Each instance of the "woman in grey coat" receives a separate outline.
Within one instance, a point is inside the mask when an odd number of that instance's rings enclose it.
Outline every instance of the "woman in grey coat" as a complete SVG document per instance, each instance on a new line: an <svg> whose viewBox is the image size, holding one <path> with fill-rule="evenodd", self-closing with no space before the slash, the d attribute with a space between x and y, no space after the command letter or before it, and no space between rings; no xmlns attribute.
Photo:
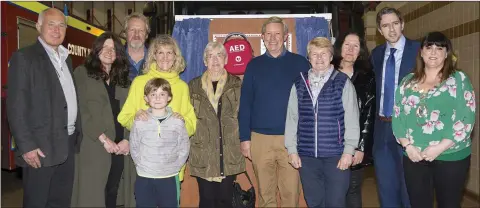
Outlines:
<svg viewBox="0 0 480 208"><path fill-rule="evenodd" d="M123 170L131 164L131 159L128 155L129 149L128 132L118 123L116 118L127 96L130 83L128 76L128 61L125 50L117 36L109 32L105 32L95 40L90 54L86 59L85 64L76 68L74 72L74 77L77 84L77 89L79 100L79 109L82 119L84 139L80 148L80 153L76 155L76 161L74 187L72 199L72 207L116 207Z"/></svg>

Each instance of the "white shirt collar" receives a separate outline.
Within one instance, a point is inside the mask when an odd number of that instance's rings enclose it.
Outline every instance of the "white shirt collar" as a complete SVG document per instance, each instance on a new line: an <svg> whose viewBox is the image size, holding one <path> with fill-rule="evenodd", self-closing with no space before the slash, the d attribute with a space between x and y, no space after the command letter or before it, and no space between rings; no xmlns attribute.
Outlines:
<svg viewBox="0 0 480 208"><path fill-rule="evenodd" d="M399 39L398 41L393 48L397 49L397 51L403 51L405 46L406 40L405 36L403 34ZM392 47L387 41L386 46L387 44L386 51L388 51L389 54L390 52L390 48L392 48Z"/></svg>
<svg viewBox="0 0 480 208"><path fill-rule="evenodd" d="M39 41L42 45L48 54L53 55L57 54L56 53L56 51L49 45L39 36L38 39ZM67 59L68 55L68 51L63 45L59 45L58 48L58 53L62 61L65 61Z"/></svg>

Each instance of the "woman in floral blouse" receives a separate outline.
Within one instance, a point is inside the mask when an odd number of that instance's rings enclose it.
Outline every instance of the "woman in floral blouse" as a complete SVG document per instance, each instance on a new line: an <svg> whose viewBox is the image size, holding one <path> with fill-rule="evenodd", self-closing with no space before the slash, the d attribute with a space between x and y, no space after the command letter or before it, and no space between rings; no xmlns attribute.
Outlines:
<svg viewBox="0 0 480 208"><path fill-rule="evenodd" d="M405 77L396 92L392 127L395 136L404 149L404 167L406 184L412 207L426 208L433 207L433 193L436 194L437 203L439 207L460 207L464 187L470 163L471 145L470 135L473 129L475 118L475 97L472 85L466 74L456 69L451 41L443 34L439 32L430 32L421 42L421 50L417 57L417 65L413 72Z"/></svg>

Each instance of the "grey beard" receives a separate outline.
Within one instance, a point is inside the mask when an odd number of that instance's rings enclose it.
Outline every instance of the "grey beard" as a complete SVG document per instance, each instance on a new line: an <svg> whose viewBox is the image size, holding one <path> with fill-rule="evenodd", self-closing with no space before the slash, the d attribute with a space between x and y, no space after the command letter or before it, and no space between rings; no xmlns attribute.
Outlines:
<svg viewBox="0 0 480 208"><path fill-rule="evenodd" d="M131 47L133 49L139 49L144 47L144 44L136 44L130 43L128 44L130 48Z"/></svg>

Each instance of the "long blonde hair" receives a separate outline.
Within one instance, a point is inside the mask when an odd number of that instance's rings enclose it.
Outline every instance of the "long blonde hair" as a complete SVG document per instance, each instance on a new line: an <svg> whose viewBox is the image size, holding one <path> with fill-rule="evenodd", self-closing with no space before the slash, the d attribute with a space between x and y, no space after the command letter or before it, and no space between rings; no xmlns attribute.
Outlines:
<svg viewBox="0 0 480 208"><path fill-rule="evenodd" d="M177 43L170 35L162 34L163 35L159 35L153 40L152 40L148 51L148 55L143 69L143 73L146 74L150 69L151 64L156 64L155 58L155 54L160 47L172 47L173 51L175 54L175 59L174 63L172 67L169 71L171 72L175 72L180 73L185 70L186 65L185 61L183 57L180 49Z"/></svg>

